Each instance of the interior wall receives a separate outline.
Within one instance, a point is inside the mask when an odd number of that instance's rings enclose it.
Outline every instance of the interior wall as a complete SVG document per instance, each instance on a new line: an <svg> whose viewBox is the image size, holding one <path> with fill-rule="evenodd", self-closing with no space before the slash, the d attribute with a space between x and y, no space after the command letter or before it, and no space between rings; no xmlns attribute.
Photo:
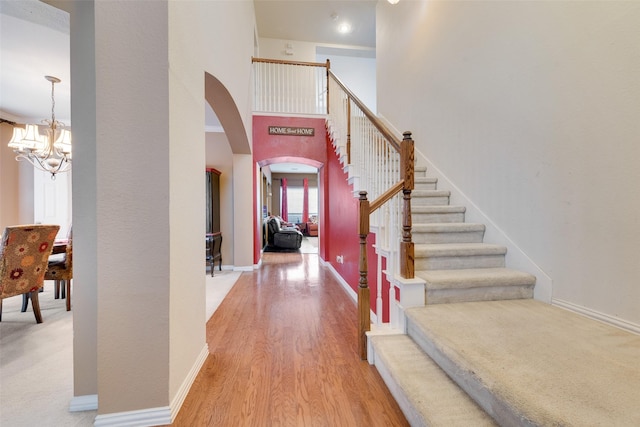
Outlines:
<svg viewBox="0 0 640 427"><path fill-rule="evenodd" d="M169 406L170 372L176 362L170 359L170 331L177 326L171 316L173 268L175 222L170 211L177 171L171 168L183 159L172 159L169 99L170 81L169 71L168 2L158 1L153 3L125 2L96 2L95 7L96 31L96 59L97 131L96 146L98 239L97 243L98 301L97 309L98 363L98 417L106 414ZM189 174L185 173L182 178L190 182ZM204 184L201 178L200 185L204 195ZM191 293L191 285L184 292ZM189 227L183 222L181 229ZM130 31L135 28L134 37Z"/></svg>
<svg viewBox="0 0 640 427"><path fill-rule="evenodd" d="M342 54L337 54L317 53L316 62L325 62L328 58L330 61L330 68L335 75L375 114L377 112L376 97L376 65L375 52L370 56L349 56L349 50ZM331 49L335 52L338 49ZM318 50L323 51L323 49Z"/></svg>
<svg viewBox="0 0 640 427"><path fill-rule="evenodd" d="M412 129L417 150L425 156L553 280L552 301L619 324L640 325L640 287L636 286L640 271L636 248L640 242L640 194L636 190L640 175L636 162L640 153L637 137L640 132L640 57L637 53L637 41L640 37L640 2L452 2L435 0L426 2L377 3L378 111L398 129Z"/></svg>
<svg viewBox="0 0 640 427"><path fill-rule="evenodd" d="M310 62L316 62L316 49L317 43L268 38L262 37L258 39L259 43L259 54L261 58L279 59L291 61Z"/></svg>
<svg viewBox="0 0 640 427"><path fill-rule="evenodd" d="M171 1L151 2L71 2L74 139L84 142L74 149L74 212L78 217L74 224L74 284L74 373L75 395L97 393L98 417L104 423L113 415L138 411L136 419L148 417L159 420L175 414L206 355L203 258L204 200L205 137L204 132L204 76L207 71L219 77L236 102L246 129L250 130L250 58L253 46L253 6L251 2L188 2L177 5ZM251 248L251 232L248 236L239 235L235 243ZM251 169L251 164L233 168L236 175ZM234 44L215 36L224 32Z"/></svg>
<svg viewBox="0 0 640 427"><path fill-rule="evenodd" d="M175 245L172 253L171 342L171 380L169 394L174 409L184 395L208 352L205 339L205 296L203 260L204 250L202 235L204 228L204 184L203 173L206 165L205 126L204 122L206 78L213 76L224 101L212 106L225 130L228 145L250 153L251 133L251 60L255 20L252 2L226 2L169 2L170 63L169 68L173 78L171 95L172 115L172 156L178 157L172 195L172 240L182 244ZM252 267L252 232L243 230L239 226L252 220L250 192L246 192L244 187L252 188L250 180L238 181L251 174L251 162L237 160L251 155L234 155L230 158L228 148L224 151L225 155L224 165L216 161L212 166L221 171L221 201L226 207L221 210L221 228L229 231L223 241L228 262L233 262L234 267ZM184 276L185 265L191 272ZM187 286L189 291L183 293L182 286ZM186 174L190 179L180 178ZM188 236L177 236L186 232ZM185 145L193 148L185 150Z"/></svg>
<svg viewBox="0 0 640 427"><path fill-rule="evenodd" d="M348 182L348 176L345 172L330 142L327 142L327 163L324 170L327 175L330 197L326 197L324 201L327 216L331 219L325 231L328 244L325 261L329 263L351 288L356 295L360 277L359 263L360 255L359 221L359 199L353 195L353 188ZM375 241L375 235L370 233L367 238L367 249L368 285L370 289L370 308L376 312L377 282L377 257L373 248ZM386 304L388 300L388 293L382 297ZM337 257L341 257L343 262L339 263Z"/></svg>
<svg viewBox="0 0 640 427"><path fill-rule="evenodd" d="M0 205L0 232L7 226L19 224L18 220L19 216L19 179L18 170L19 164L15 160L15 154L7 145L12 136L13 128L10 124L0 123L0 199L2 202Z"/></svg>
<svg viewBox="0 0 640 427"><path fill-rule="evenodd" d="M221 172L220 181L220 222L223 239L221 251L222 259L225 266L234 266L234 261L233 254L234 250L233 227L233 155L227 139L225 133L218 133L208 132L205 137L206 139L206 167L214 168Z"/></svg>

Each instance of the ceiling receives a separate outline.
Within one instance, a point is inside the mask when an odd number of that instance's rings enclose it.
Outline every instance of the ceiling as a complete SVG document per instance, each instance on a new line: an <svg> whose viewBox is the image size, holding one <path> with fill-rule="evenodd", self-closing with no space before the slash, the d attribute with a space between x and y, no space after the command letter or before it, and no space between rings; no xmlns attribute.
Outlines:
<svg viewBox="0 0 640 427"><path fill-rule="evenodd" d="M377 0L347 0L339 1L317 0L254 0L258 33L260 37L303 41L334 45L344 45L375 48L375 12ZM337 29L344 24L350 24L350 32L342 34Z"/></svg>
<svg viewBox="0 0 640 427"><path fill-rule="evenodd" d="M55 118L70 126L70 107L69 14L38 0L0 1L0 119L21 123L38 123L43 119L51 117L52 104L51 95L51 83L45 79L45 74L57 77L62 81L55 85ZM347 0L339 1L317 0L254 0L258 37L315 42L332 47L342 46L375 48L375 7L378 0ZM208 128L213 129L219 128L214 115L210 112L206 115ZM337 31L338 26L346 22L351 25L350 33L342 34Z"/></svg>

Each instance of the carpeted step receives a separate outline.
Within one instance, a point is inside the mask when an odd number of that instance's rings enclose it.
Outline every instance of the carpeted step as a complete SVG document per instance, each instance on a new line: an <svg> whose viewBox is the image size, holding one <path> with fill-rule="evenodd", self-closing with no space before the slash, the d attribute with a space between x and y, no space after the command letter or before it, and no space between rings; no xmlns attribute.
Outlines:
<svg viewBox="0 0 640 427"><path fill-rule="evenodd" d="M429 177L414 177L414 191L421 190L436 190L437 186L437 178Z"/></svg>
<svg viewBox="0 0 640 427"><path fill-rule="evenodd" d="M434 304L479 301L484 301L518 299L533 298L533 291L537 277L530 274L515 270L504 268L482 268L480 269L438 270L415 271L415 276L424 279L426 283L426 295L425 300L426 304Z"/></svg>
<svg viewBox="0 0 640 427"><path fill-rule="evenodd" d="M369 337L374 353L373 357L375 365L411 426L455 427L480 426L496 426L495 422L428 357L407 335L382 335Z"/></svg>
<svg viewBox="0 0 640 427"><path fill-rule="evenodd" d="M411 214L412 212L412 220L413 224L438 223L446 223L465 222L465 217L466 207L462 206L452 206L448 205L440 206L416 206L412 205Z"/></svg>
<svg viewBox="0 0 640 427"><path fill-rule="evenodd" d="M422 206L445 205L449 204L450 191L442 190L414 190L411 194L411 202L412 206Z"/></svg>
<svg viewBox="0 0 640 427"><path fill-rule="evenodd" d="M524 300L477 302L433 305L406 310L408 333L429 356L501 425L516 426L640 426L640 370L637 365L640 354L640 336L545 303L530 299Z"/></svg>
<svg viewBox="0 0 640 427"><path fill-rule="evenodd" d="M415 266L415 270L443 270L477 268L501 268L505 266L505 255L507 250L504 246L480 243L452 243L450 244L416 244L414 250Z"/></svg>
<svg viewBox="0 0 640 427"><path fill-rule="evenodd" d="M416 243L482 243L485 230L484 224L470 223L462 223L447 223L417 224L412 227L412 240Z"/></svg>

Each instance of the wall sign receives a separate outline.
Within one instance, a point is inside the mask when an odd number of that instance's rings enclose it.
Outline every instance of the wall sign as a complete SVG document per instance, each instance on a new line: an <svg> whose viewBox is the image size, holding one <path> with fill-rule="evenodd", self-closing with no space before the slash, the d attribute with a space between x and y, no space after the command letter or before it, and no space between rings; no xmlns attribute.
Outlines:
<svg viewBox="0 0 640 427"><path fill-rule="evenodd" d="M301 127L290 127L272 126L268 126L269 135L301 136L314 136L315 128Z"/></svg>

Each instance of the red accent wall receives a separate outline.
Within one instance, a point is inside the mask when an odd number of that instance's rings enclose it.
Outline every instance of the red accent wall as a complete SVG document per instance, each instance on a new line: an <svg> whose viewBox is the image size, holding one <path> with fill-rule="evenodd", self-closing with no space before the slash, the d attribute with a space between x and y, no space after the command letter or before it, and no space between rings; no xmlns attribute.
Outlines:
<svg viewBox="0 0 640 427"><path fill-rule="evenodd" d="M266 164L291 161L298 163L313 165L320 164L319 169L326 161L326 134L325 119L319 118L265 116L253 116L253 159L262 166ZM314 136L300 136L268 135L268 127L273 125L285 127L312 127L316 130ZM289 158L293 160L281 160Z"/></svg>
<svg viewBox="0 0 640 427"><path fill-rule="evenodd" d="M326 162L326 130L324 118L265 116L253 115L253 161L260 166L264 166L275 163L290 162L305 164L316 167L320 170L319 183L319 194L326 194L326 174L322 173ZM268 126L315 128L314 136L303 136L269 135ZM319 255L323 258L325 251L324 245L326 241L324 229L327 225L327 219L322 209L324 200L320 196L319 205L319 240L320 244ZM258 218L254 224L254 263L258 263L260 258L261 238L260 221ZM257 168L254 168L253 180L254 184L253 198L254 202L254 212L258 212L256 182Z"/></svg>
<svg viewBox="0 0 640 427"><path fill-rule="evenodd" d="M358 230L359 218L359 201L353 194L353 188L347 181L347 176L327 136L327 165L329 196L325 198L327 202L327 214L330 226L327 232L327 257L325 258L356 293L359 285L359 260L360 254ZM372 310L376 312L377 284L377 256L372 246L375 242L375 235L370 233L367 238L368 283L370 290L370 302ZM388 281L385 290L383 277L383 308L388 300ZM344 260L343 265L336 262L336 256L342 256ZM383 320L388 322L388 314L385 308L383 315Z"/></svg>
<svg viewBox="0 0 640 427"><path fill-rule="evenodd" d="M253 116L253 161L260 166L283 162L292 162L311 165L319 169L319 257L331 265L357 294L359 277L358 199L353 196L352 186L348 184L342 165L339 161L326 131L325 120L320 118L285 117L273 116ZM377 293L377 256L371 246L374 242L375 236L370 233L367 239L369 249L367 255L369 275L368 282L370 289L372 310L375 312ZM314 137L268 135L268 125L287 127L313 127L315 131ZM259 221L256 221L254 232L254 260L256 264L260 260L261 230L257 229ZM383 307L386 307L389 285L383 276ZM254 212L258 212L257 201L257 189L254 188ZM337 255L343 256L344 264L338 264L336 260ZM384 321L388 321L388 314L385 308L383 315ZM255 187L257 168L254 168L254 187Z"/></svg>

